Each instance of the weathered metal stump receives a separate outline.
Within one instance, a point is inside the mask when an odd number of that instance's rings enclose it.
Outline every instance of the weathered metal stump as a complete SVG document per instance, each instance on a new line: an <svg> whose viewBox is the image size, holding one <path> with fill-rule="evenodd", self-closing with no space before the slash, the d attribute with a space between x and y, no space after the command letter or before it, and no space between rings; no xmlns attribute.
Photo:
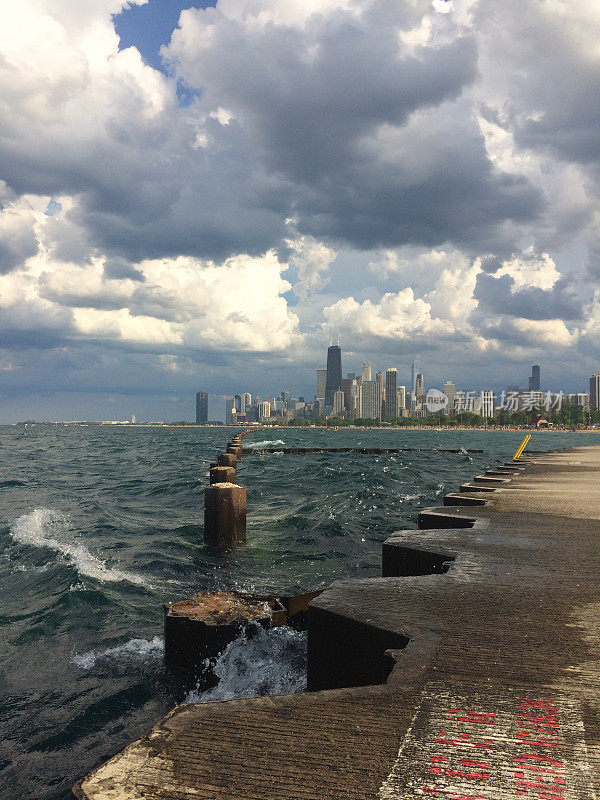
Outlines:
<svg viewBox="0 0 600 800"><path fill-rule="evenodd" d="M225 547L230 547L246 542L246 517L247 495L246 488L230 482L213 483L205 489L204 536L206 543L212 546Z"/></svg>

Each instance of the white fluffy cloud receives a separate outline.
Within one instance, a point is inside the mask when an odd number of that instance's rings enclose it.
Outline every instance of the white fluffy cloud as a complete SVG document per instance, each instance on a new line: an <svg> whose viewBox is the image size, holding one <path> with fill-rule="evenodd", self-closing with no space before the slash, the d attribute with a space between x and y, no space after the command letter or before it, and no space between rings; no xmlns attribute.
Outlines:
<svg viewBox="0 0 600 800"><path fill-rule="evenodd" d="M467 376L485 356L503 381L506 361L554 360L558 376L567 364L579 363L583 372L598 368L598 232L600 228L600 124L594 112L600 97L600 7L594 0L523 2L508 11L503 0L406 0L387 4L337 0L219 0L214 8L184 10L163 55L168 68L153 70L134 47L121 50L113 16L146 0L0 0L0 294L1 376L16 382L26 352L74 389L89 362L126 390L133 361L157 386L166 374L193 376L200 363L214 390L231 364L249 379L263 374L306 375L322 360L323 325L339 328L351 348L388 361L409 350L427 352L431 365L452 363ZM188 105L178 103L177 81L194 93Z"/></svg>

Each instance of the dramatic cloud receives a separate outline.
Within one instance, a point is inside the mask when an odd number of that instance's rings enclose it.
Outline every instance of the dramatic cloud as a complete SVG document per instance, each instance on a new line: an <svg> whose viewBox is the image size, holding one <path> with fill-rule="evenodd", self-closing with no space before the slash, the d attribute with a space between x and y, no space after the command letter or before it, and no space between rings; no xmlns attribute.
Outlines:
<svg viewBox="0 0 600 800"><path fill-rule="evenodd" d="M202 386L217 394L239 390L275 392L283 386L310 397L315 367L322 365L330 325L339 331L352 359L399 366L419 353L428 382L450 376L473 385L514 383L533 358L550 380L569 379L577 390L600 365L600 170L600 6L593 0L526 0L509 8L500 0L402 0L376 3L353 0L217 0L215 7L185 9L162 52L163 70L148 65L136 47L121 48L114 21L122 12L134 20L138 4L159 15L161 0L0 0L0 384L6 398L54 393L60 399L110 391L116 397L152 392L166 402ZM9 400L0 412L11 420L22 408Z"/></svg>

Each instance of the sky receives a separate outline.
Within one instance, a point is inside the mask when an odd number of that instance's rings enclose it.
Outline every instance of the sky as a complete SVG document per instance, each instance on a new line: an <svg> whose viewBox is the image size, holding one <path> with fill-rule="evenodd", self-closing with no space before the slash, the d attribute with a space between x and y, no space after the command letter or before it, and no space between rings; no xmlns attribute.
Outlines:
<svg viewBox="0 0 600 800"><path fill-rule="evenodd" d="M0 424L26 419L193 419L195 391L211 393L211 416L222 418L221 397L235 393L315 395L315 369L324 366L331 331L342 343L344 374L369 360L377 370L398 367L400 383L409 383L410 362L416 357L429 389L451 378L459 388L502 390L508 384L526 386L531 364L541 364L543 389L586 392L589 376L600 369L600 4L593 0L322 0L21 0L0 2Z"/></svg>

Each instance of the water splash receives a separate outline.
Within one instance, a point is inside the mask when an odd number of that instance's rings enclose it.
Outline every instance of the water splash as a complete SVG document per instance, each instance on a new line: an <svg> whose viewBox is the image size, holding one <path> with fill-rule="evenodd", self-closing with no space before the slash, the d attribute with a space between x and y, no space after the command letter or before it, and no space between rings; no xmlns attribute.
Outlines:
<svg viewBox="0 0 600 800"><path fill-rule="evenodd" d="M276 440L265 440L257 442L249 442L247 447L252 448L262 448L270 446L284 446L285 442L280 439Z"/></svg>
<svg viewBox="0 0 600 800"><path fill-rule="evenodd" d="M10 536L18 543L34 547L44 547L61 553L76 567L79 573L98 580L111 582L126 581L138 585L144 585L145 581L142 576L106 566L105 562L96 557L83 545L76 542L68 520L64 515L51 509L39 508L14 520L9 529Z"/></svg>
<svg viewBox="0 0 600 800"><path fill-rule="evenodd" d="M195 689L188 693L186 701L191 703L247 697L297 693L306 689L306 656L307 634L285 627L266 629L254 624L228 645L218 658L212 670L219 680L217 686L205 691Z"/></svg>
<svg viewBox="0 0 600 800"><path fill-rule="evenodd" d="M106 649L102 651L90 651L83 654L73 656L71 662L82 669L89 670L94 667L97 661L106 660L111 660L126 661L153 658L162 656L164 649L164 642L162 638L157 636L150 640L134 638L121 645Z"/></svg>

